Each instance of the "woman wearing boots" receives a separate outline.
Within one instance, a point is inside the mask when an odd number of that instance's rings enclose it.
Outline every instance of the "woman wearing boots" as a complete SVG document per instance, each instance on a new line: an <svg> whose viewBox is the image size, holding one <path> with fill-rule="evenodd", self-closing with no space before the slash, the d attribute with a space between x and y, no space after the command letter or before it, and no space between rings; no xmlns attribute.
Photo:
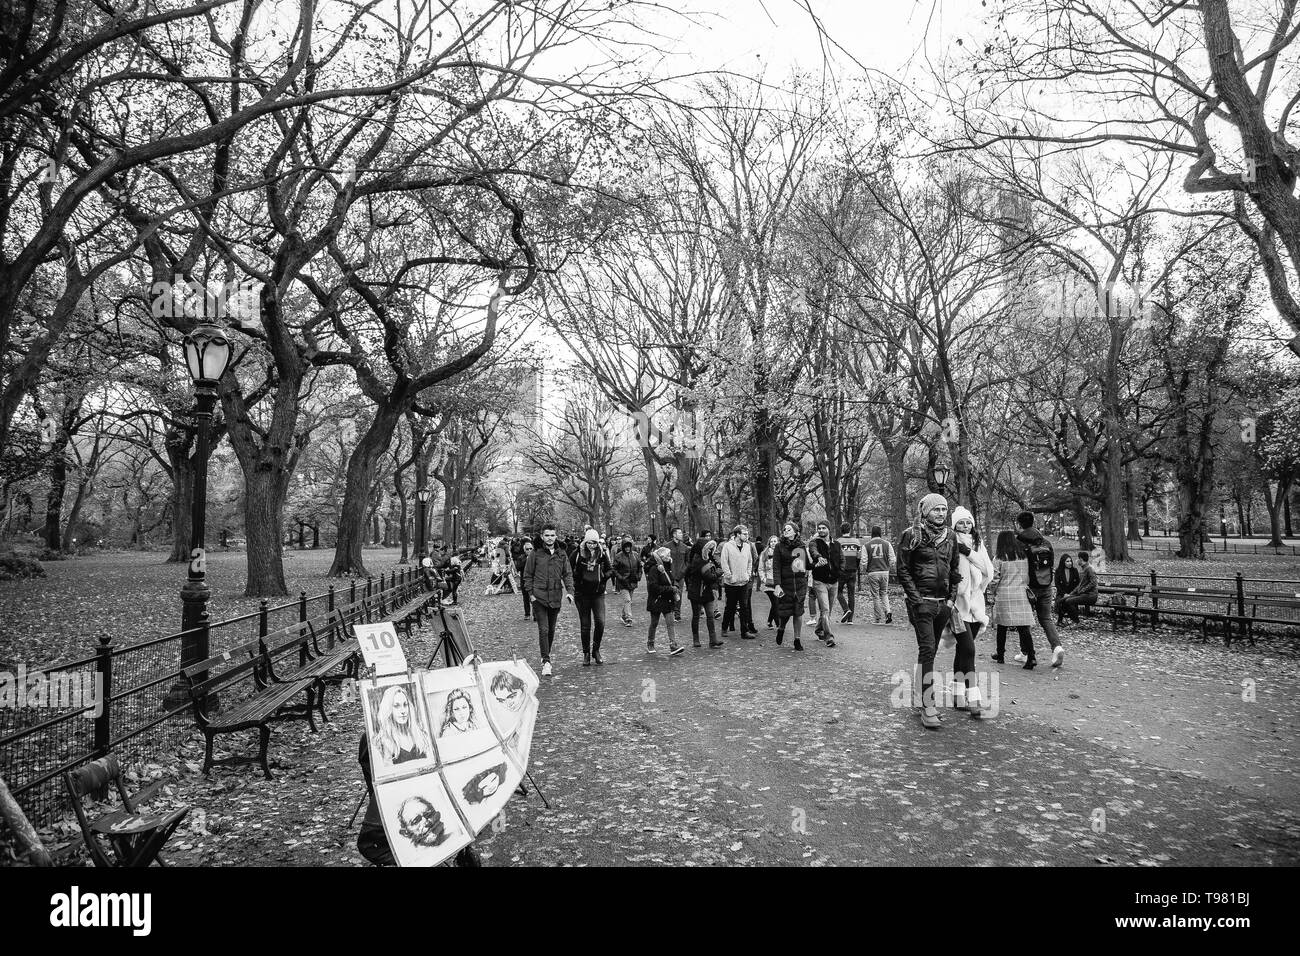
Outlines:
<svg viewBox="0 0 1300 956"><path fill-rule="evenodd" d="M1036 665L1030 627L1036 620L1036 615L1027 595L1028 585L1026 558L1023 547L1012 530L999 531L995 549L994 574L986 592L986 600L992 604L992 623L996 630L996 651L992 658L995 663L1003 664L1007 630L1013 627L1018 631L1021 651L1016 660L1024 661L1024 669L1031 669Z"/></svg>
<svg viewBox="0 0 1300 956"><path fill-rule="evenodd" d="M776 626L779 618L775 588L775 555L780 539L778 535L772 535L758 560L758 576L760 586L768 598L770 603L769 612L767 618L767 627L770 629Z"/></svg>
<svg viewBox="0 0 1300 956"><path fill-rule="evenodd" d="M1058 626L1063 625L1061 602L1078 587L1081 577L1072 557L1068 554L1063 554L1060 558L1055 573L1055 583L1056 599L1055 606L1056 622Z"/></svg>
<svg viewBox="0 0 1300 956"><path fill-rule="evenodd" d="M973 515L966 507L958 506L952 511L952 524L958 546L961 581L958 585L953 614L965 625L964 633L956 633L957 644L954 664L955 682L954 695L957 709L967 709L971 717L981 717L982 704L975 666L975 640L982 627L989 623L985 602L985 591L994 573L994 569L974 523Z"/></svg>
<svg viewBox="0 0 1300 956"><path fill-rule="evenodd" d="M669 656L677 656L685 650L678 644L675 637L674 614L678 596L672 580L671 565L672 561L671 552L667 547L658 547L651 552L646 564L645 572L648 594L647 610L651 614L647 642L647 653L655 653L655 635L660 619L662 619L669 638Z"/></svg>
<svg viewBox="0 0 1300 956"><path fill-rule="evenodd" d="M714 582L721 580L722 572L716 556L717 544L702 533L693 544L687 557L685 583L691 608L691 628L694 647L700 647L700 619L703 614L707 627L710 647L720 647L725 643L717 638L717 624L715 619Z"/></svg>
<svg viewBox="0 0 1300 956"><path fill-rule="evenodd" d="M776 550L774 564L774 591L777 599L778 619L776 643L782 645L787 621L793 618L793 642L795 651L802 651L801 634L803 611L807 601L808 585L808 555L806 547L799 537L797 526L790 521L783 525L781 537Z"/></svg>

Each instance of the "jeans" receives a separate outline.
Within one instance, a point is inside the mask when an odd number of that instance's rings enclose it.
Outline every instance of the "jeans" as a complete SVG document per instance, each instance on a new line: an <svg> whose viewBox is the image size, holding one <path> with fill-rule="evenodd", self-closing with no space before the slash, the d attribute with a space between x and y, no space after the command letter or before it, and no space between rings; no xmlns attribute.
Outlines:
<svg viewBox="0 0 1300 956"><path fill-rule="evenodd" d="M574 599L580 619L581 641L584 655L600 649L605 623L605 593L592 595L575 594Z"/></svg>
<svg viewBox="0 0 1300 956"><path fill-rule="evenodd" d="M650 621L647 642L647 647L653 647L657 628L661 618L665 626L669 640L669 648L676 648L677 644L675 637L675 622L671 611L665 611L651 610L650 615Z"/></svg>
<svg viewBox="0 0 1300 956"><path fill-rule="evenodd" d="M769 627L774 626L779 619L779 614L777 608L777 599L774 590L768 589L764 591L769 600L770 606L767 621Z"/></svg>
<svg viewBox="0 0 1300 956"><path fill-rule="evenodd" d="M888 590L889 576L889 571L869 571L867 575L867 585L872 604L873 622L879 624L885 622L892 612Z"/></svg>
<svg viewBox="0 0 1300 956"><path fill-rule="evenodd" d="M810 592L815 598L817 611L818 626L825 638L832 638L830 615L832 603L831 590L834 584L813 580Z"/></svg>
<svg viewBox="0 0 1300 956"><path fill-rule="evenodd" d="M560 609L559 606L553 607L544 604L536 600L533 605L534 616L537 623L541 656L543 662L549 662L556 623Z"/></svg>
<svg viewBox="0 0 1300 956"><path fill-rule="evenodd" d="M847 576L842 575L839 580L836 595L839 607L842 611L853 612L855 607L857 584L857 576L855 572L853 575Z"/></svg>
<svg viewBox="0 0 1300 956"><path fill-rule="evenodd" d="M752 609L747 593L749 589L748 583L736 585L725 585L726 603L722 619L722 632L734 629L737 610L741 620L741 634L748 633L752 628Z"/></svg>
<svg viewBox="0 0 1300 956"><path fill-rule="evenodd" d="M531 593L527 588L521 588L521 592L524 610L525 619L528 619L531 615L531 608L532 604Z"/></svg>
<svg viewBox="0 0 1300 956"><path fill-rule="evenodd" d="M955 635L957 642L954 659L954 672L959 683L964 683L970 687L977 687L976 667L975 662L976 657L975 640L982 626L980 622L966 622L967 633Z"/></svg>
<svg viewBox="0 0 1300 956"><path fill-rule="evenodd" d="M1091 606L1097 604L1097 593L1089 593L1080 595L1076 594L1069 594L1057 600L1055 609L1060 616L1067 617L1074 623L1078 623L1080 619L1078 606Z"/></svg>
<svg viewBox="0 0 1300 956"><path fill-rule="evenodd" d="M694 643L698 645L700 636L699 631L700 619L702 613L707 624L709 642L711 646L717 643L716 625L714 614L714 604L713 600L698 601L692 598L690 601L692 613L691 624L692 635Z"/></svg>
<svg viewBox="0 0 1300 956"><path fill-rule="evenodd" d="M1034 607L1037 618L1044 630L1050 647L1054 650L1061 645L1055 626L1053 615L1054 599L1054 587L1049 587L1042 590L1030 589L1031 603ZM1030 659L1034 659L1032 640L1027 655Z"/></svg>
<svg viewBox="0 0 1300 956"><path fill-rule="evenodd" d="M632 601L633 589L621 589L617 592L622 601L621 612L621 619L625 622L631 621Z"/></svg>
<svg viewBox="0 0 1300 956"><path fill-rule="evenodd" d="M686 588L684 578L680 579L674 578L674 585L678 590L676 603L674 609L674 620L680 622L682 618L681 612L682 602L686 592Z"/></svg>
<svg viewBox="0 0 1300 956"><path fill-rule="evenodd" d="M1019 636L1021 651L1028 657L1032 657L1032 642L1029 627L1025 625L1016 626ZM1006 638L1008 629L1008 625L998 625L996 632L996 656L1000 658L1004 657Z"/></svg>
<svg viewBox="0 0 1300 956"><path fill-rule="evenodd" d="M916 690L920 695L924 706L936 706L934 664L939 639L952 611L943 600L924 600L919 603L908 602L909 616L913 625L918 647L918 672Z"/></svg>

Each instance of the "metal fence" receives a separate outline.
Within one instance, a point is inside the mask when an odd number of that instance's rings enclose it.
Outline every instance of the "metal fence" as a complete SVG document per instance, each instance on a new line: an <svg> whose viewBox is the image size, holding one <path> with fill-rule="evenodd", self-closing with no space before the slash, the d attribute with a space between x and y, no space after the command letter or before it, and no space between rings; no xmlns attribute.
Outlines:
<svg viewBox="0 0 1300 956"><path fill-rule="evenodd" d="M0 773L35 826L47 824L68 807L61 774L113 750L125 763L146 762L177 746L194 727L189 699L182 686L179 667L182 632L119 647L105 635L91 656L45 669L28 668L19 705L26 704L39 672L49 690L49 706L0 708ZM213 655L298 621L305 621L334 609L336 601L352 604L363 597L388 597L415 584L417 575L413 569L401 569L385 574L309 597L304 590L296 600L272 607L264 599L257 611L209 624L209 653ZM85 699L76 697L73 689L97 686L103 708L97 717L85 709Z"/></svg>
<svg viewBox="0 0 1300 956"><path fill-rule="evenodd" d="M1248 578L1239 572L1231 576L1223 576L1161 573L1151 570L1140 572L1101 572L1098 576L1102 585L1125 584L1141 585L1147 595L1156 592L1165 596L1155 598L1156 603L1162 600L1171 608L1250 617L1261 623L1288 627L1300 625L1300 580ZM1171 600L1176 592L1176 604Z"/></svg>
<svg viewBox="0 0 1300 956"><path fill-rule="evenodd" d="M1280 546L1272 546L1266 543L1234 542L1211 538L1206 540L1205 549L1207 553L1247 554L1289 556L1300 556L1300 548L1294 545L1284 544ZM1179 548L1178 538L1145 537L1140 542L1128 541L1129 550L1150 550L1160 552L1177 552Z"/></svg>

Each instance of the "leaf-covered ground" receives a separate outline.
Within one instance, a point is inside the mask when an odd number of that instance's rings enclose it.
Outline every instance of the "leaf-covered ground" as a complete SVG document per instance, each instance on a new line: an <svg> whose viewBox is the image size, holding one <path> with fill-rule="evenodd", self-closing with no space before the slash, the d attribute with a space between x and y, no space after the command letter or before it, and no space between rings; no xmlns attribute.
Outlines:
<svg viewBox="0 0 1300 956"><path fill-rule="evenodd" d="M802 654L775 645L771 632L715 650L689 648L682 657L646 656L644 594L639 592L634 629L619 625L612 600L604 668L582 668L575 611L561 611L555 678L544 681L530 770L551 805L546 809L536 793L516 798L478 844L487 865L996 863L1113 865L1294 864L1300 861L1300 792L1296 756L1300 719L1291 692L1300 677L1294 638L1229 649L1182 634L1089 627L1066 630L1067 664L1060 672L991 663L992 635L980 635L977 664L987 683L997 679L999 714L981 722L949 710L939 733L923 731L912 709L892 707L893 675L910 667L916 647L907 627L839 626L839 646L830 650L809 636ZM169 859L198 865L360 865L351 816L364 789L355 759L361 708L333 694L330 726L314 735L301 723L277 724L272 741L273 782L248 766L198 774L201 749L194 740L179 753L135 769L141 779L163 778L158 804L182 801L201 809L172 841ZM6 584L0 602L7 628L72 570L83 612L138 623L145 603L168 603L166 623L175 615L176 566L159 569L136 558L137 574L123 558L70 561L20 600ZM483 597L481 575L463 592L473 635L488 660L518 653L537 665L536 637L515 596ZM305 558L294 585L323 586L324 555L314 572ZM239 568L214 565L215 587L239 587ZM46 832L55 847L75 842L76 827L66 822ZM431 635L425 632L407 648L410 659L427 657Z"/></svg>

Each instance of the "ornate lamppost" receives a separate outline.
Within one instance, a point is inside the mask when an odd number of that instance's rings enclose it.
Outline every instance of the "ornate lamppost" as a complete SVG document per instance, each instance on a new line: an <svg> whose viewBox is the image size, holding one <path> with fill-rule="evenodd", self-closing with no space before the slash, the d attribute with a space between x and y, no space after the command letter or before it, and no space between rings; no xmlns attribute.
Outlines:
<svg viewBox="0 0 1300 956"><path fill-rule="evenodd" d="M420 489L416 491L417 505L417 528L416 543L417 553L421 558L425 555L426 547L426 508L432 494L431 489Z"/></svg>
<svg viewBox="0 0 1300 956"><path fill-rule="evenodd" d="M229 362L232 350L225 331L212 323L202 322L182 340L187 367L195 386L196 451L194 456L191 519L190 557L187 580L181 592L182 616L181 666L185 667L208 657L209 622L207 607L211 592L206 583L205 525L207 468L210 451L209 428L217 397L217 385Z"/></svg>

